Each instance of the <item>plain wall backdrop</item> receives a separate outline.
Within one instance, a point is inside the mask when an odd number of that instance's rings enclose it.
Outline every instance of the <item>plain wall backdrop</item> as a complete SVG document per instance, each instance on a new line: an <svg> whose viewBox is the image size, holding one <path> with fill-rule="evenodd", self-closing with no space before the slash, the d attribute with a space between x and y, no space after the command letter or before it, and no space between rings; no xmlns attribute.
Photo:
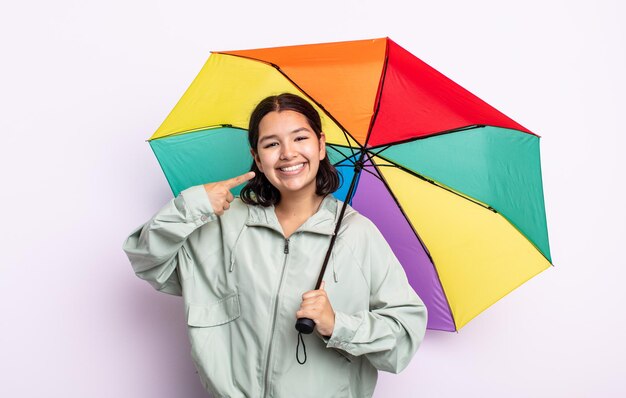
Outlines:
<svg viewBox="0 0 626 398"><path fill-rule="evenodd" d="M127 235L171 199L171 192L146 139L155 131L213 51L372 38L387 36L518 122L542 136L541 153L549 236L555 267L546 270L488 309L458 333L430 331L412 363L399 376L381 372L375 397L626 397L625 374L624 313L626 265L622 251L626 237L624 135L626 48L625 3L616 0L582 1L355 1L129 1L56 1L3 2L0 8L0 98L2 210L0 282L0 397L205 397L191 361L181 298L156 292L135 276L121 246Z"/></svg>

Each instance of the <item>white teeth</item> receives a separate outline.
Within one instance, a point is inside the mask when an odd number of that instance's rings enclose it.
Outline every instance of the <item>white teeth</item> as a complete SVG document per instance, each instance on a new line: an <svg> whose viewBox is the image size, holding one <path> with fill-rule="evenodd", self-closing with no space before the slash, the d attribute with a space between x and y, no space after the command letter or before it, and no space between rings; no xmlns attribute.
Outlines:
<svg viewBox="0 0 626 398"><path fill-rule="evenodd" d="M303 167L304 165L304 163L301 164L297 165L295 165L290 167L284 168L280 168L281 171L289 172L297 170Z"/></svg>

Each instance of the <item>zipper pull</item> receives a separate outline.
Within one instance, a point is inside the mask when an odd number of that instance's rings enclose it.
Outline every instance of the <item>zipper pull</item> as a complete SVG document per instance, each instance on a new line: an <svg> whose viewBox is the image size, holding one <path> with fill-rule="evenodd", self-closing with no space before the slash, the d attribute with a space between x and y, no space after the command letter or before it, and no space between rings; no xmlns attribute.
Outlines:
<svg viewBox="0 0 626 398"><path fill-rule="evenodd" d="M289 239L285 239L284 253L287 254L289 253Z"/></svg>

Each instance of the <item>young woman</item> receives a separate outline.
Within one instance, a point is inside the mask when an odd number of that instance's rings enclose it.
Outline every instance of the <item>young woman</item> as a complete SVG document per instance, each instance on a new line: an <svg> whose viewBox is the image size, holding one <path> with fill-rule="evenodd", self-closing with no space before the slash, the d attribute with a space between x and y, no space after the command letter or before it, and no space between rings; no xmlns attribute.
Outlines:
<svg viewBox="0 0 626 398"><path fill-rule="evenodd" d="M373 223L350 207L346 211L320 289L313 291L343 203L331 195L339 186L338 174L326 156L325 139L319 115L306 100L290 93L265 98L252 113L249 128L249 140L254 161L250 172L228 180L187 188L126 240L124 248L137 275L151 283L158 291L184 296L192 356L206 389L217 397L371 397L377 381L377 370L397 373L406 367L423 339L427 317L426 308L408 283L405 273L389 246ZM302 364L296 357L298 333L294 326L297 318L309 318L315 322L315 333L304 336L307 360ZM235 198L229 190L247 181L239 197Z"/></svg>

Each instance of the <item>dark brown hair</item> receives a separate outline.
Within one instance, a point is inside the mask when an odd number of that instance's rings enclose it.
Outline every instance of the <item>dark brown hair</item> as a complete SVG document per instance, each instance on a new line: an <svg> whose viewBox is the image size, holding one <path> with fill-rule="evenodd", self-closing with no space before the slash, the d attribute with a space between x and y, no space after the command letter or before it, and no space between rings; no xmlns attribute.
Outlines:
<svg viewBox="0 0 626 398"><path fill-rule="evenodd" d="M306 100L296 95L288 93L284 93L276 96L270 96L264 99L259 103L251 114L248 132L248 137L250 146L256 154L259 135L259 125L262 119L270 112L288 110L297 112L304 115L319 140L322 130L320 116L313 106ZM280 200L280 192L270 182L264 174L260 172L254 159L250 170L255 172L255 177L247 183L241 191L240 196L243 202L248 204L265 206L276 205ZM316 178L316 195L326 195L335 191L339 188L340 184L339 176L335 168L330 162L327 154L320 162Z"/></svg>

